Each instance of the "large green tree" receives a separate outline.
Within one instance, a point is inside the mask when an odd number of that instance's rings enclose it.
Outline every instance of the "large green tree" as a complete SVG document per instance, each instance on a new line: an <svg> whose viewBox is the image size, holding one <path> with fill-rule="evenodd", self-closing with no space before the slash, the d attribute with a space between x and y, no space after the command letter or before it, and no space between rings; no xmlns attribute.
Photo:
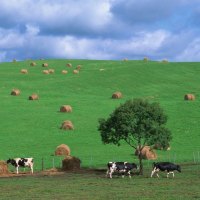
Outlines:
<svg viewBox="0 0 200 200"><path fill-rule="evenodd" d="M144 146L158 144L164 148L169 144L169 142L172 138L171 133L165 126L167 121L167 117L161 108L158 103L151 103L146 100L140 99L132 99L134 100L129 100L122 104L117 108L113 111L107 119L99 119L99 125L98 129L100 132L102 141L104 144L108 144L112 143L119 146L122 140L124 141L133 148L138 150L138 154L140 170L140 174L143 174L143 169L142 156L141 152Z"/></svg>

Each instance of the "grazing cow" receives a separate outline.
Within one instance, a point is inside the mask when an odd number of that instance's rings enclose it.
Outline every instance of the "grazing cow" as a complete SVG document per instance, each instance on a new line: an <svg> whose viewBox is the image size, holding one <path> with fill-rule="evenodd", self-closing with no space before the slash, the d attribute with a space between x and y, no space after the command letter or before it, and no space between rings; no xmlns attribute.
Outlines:
<svg viewBox="0 0 200 200"><path fill-rule="evenodd" d="M154 161L153 165L153 169L151 173L151 176L152 178L155 172L158 178L159 177L158 172L161 171L166 171L167 173L167 179L169 175L171 173L172 173L174 178L174 172L175 170L179 172L181 172L181 167L178 165L168 162L159 162L155 163Z"/></svg>
<svg viewBox="0 0 200 200"><path fill-rule="evenodd" d="M112 178L112 174L115 172L122 173L122 177L124 178L124 175L127 174L129 175L129 178L131 178L131 172L133 169L137 169L137 165L135 163L121 162L109 162L107 165L108 169L106 175L108 178L108 174L110 178Z"/></svg>
<svg viewBox="0 0 200 200"><path fill-rule="evenodd" d="M14 166L15 166L17 174L19 173L19 167L23 167L25 170L25 167L29 167L31 170L32 175L33 173L33 167L34 161L33 163L33 158L16 158L12 159L9 159L7 160L7 164L9 164L9 163Z"/></svg>

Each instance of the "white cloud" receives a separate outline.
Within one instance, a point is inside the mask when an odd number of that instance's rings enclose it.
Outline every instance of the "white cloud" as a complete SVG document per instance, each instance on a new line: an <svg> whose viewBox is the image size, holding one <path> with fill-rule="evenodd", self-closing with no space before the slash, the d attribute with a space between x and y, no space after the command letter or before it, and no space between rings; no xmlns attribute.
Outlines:
<svg viewBox="0 0 200 200"><path fill-rule="evenodd" d="M178 61L200 61L200 38L197 38L195 39L190 43L188 45L180 54L181 55L176 56L175 60L176 59Z"/></svg>
<svg viewBox="0 0 200 200"><path fill-rule="evenodd" d="M99 59L120 59L124 57L131 59L137 59L144 56L148 56L153 59L159 59L166 58L170 60L184 60L199 59L199 48L200 44L199 37L199 27L195 23L191 24L189 19L199 15L191 15L194 9L200 7L199 0L194 0L195 6L187 0L171 0L162 2L159 0L142 0L138 1L134 0L126 1L128 0L61 0L1 0L0 13L1 28L0 29L0 38L1 60L21 59L32 58L76 58ZM184 13L187 9L187 14Z"/></svg>

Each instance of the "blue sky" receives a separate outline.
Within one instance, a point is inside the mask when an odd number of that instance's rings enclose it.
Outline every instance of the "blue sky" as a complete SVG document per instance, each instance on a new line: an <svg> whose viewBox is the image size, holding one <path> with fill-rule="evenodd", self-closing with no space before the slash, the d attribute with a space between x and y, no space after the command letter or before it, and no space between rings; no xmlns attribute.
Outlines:
<svg viewBox="0 0 200 200"><path fill-rule="evenodd" d="M170 61L200 61L200 0L101 0L4 0L0 0L0 62L13 60L14 58L18 60L48 58L81 59L115 59L120 60L125 58L132 59L142 59L146 56L153 60L160 60L167 59Z"/></svg>

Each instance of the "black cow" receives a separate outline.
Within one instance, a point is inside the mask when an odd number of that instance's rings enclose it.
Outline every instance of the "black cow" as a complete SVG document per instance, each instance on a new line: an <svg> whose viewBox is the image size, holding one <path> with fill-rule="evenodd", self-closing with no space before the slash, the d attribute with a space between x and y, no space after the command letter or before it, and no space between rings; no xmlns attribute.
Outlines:
<svg viewBox="0 0 200 200"><path fill-rule="evenodd" d="M9 164L9 163L13 165L14 166L15 166L17 174L19 173L19 167L24 167L22 168L29 167L31 170L32 175L33 173L33 167L34 161L33 163L33 158L16 158L12 159L8 159L7 161L7 164Z"/></svg>
<svg viewBox="0 0 200 200"><path fill-rule="evenodd" d="M111 177L112 179L112 174L115 172L121 173L123 178L124 178L124 175L127 174L128 174L131 179L131 172L133 169L137 169L137 165L135 163L121 162L109 162L107 165L108 169L106 173L107 178L109 174L110 179Z"/></svg>
<svg viewBox="0 0 200 200"><path fill-rule="evenodd" d="M153 169L151 173L151 176L152 178L155 172L158 178L159 177L158 172L161 171L166 171L167 173L167 179L169 175L171 173L172 173L174 178L174 172L175 170L179 172L181 172L181 168L180 166L173 163L167 162L159 162L155 163L154 161L153 165Z"/></svg>

